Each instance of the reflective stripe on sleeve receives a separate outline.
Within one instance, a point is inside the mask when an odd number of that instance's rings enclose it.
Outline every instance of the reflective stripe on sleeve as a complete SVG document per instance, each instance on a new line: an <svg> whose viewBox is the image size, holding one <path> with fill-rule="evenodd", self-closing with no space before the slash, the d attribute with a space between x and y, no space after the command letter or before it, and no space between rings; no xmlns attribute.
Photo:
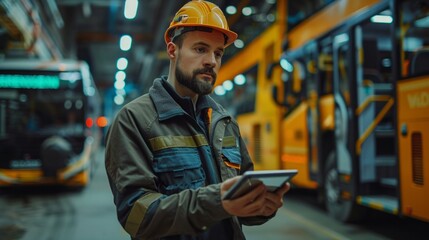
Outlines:
<svg viewBox="0 0 429 240"><path fill-rule="evenodd" d="M162 196L162 194L158 193L151 193L143 196L135 202L128 217L125 225L125 229L131 236L135 236L136 235L141 224L148 209L151 204Z"/></svg>

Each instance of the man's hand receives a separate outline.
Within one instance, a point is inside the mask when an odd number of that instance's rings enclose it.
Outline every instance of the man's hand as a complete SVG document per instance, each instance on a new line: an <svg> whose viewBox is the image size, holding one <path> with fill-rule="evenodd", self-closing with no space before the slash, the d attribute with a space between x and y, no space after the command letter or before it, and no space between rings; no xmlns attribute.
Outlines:
<svg viewBox="0 0 429 240"><path fill-rule="evenodd" d="M259 185L253 189L248 193L238 198L231 200L222 200L222 204L224 208L228 213L232 215L241 217L260 216L270 216L276 212L278 208L283 207L283 196L290 188L290 184L286 183L283 187L279 189L275 192L268 192L266 186L262 184ZM226 192L241 176L236 177L232 178L225 181L221 184L221 196L223 196Z"/></svg>

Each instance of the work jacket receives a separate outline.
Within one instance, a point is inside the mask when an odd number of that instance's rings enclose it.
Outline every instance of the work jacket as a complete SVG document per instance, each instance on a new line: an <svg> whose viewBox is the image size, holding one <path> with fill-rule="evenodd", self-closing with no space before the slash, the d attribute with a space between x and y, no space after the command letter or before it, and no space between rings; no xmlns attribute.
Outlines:
<svg viewBox="0 0 429 240"><path fill-rule="evenodd" d="M237 123L226 111L209 96L200 96L195 111L185 111L168 90L173 89L165 79L156 79L148 94L143 95L124 106L118 113L108 131L106 138L106 168L117 211L118 220L133 239L161 239L166 236L174 236L167 239L204 239L204 232L220 222L229 224L231 239L245 239L240 224L251 225L261 224L267 221L268 217L239 218L229 215L223 208L221 203L220 182L254 168L243 140L240 135Z"/></svg>

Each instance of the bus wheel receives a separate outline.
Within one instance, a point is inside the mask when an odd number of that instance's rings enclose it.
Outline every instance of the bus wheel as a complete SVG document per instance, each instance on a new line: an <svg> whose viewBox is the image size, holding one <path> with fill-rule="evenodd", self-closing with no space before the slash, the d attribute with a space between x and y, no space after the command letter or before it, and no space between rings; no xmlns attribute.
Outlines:
<svg viewBox="0 0 429 240"><path fill-rule="evenodd" d="M44 141L41 146L42 169L44 173L44 176L52 177L57 175L58 170L67 166L71 160L74 154L72 148L71 144L65 139L59 136L52 136Z"/></svg>
<svg viewBox="0 0 429 240"><path fill-rule="evenodd" d="M325 179L324 184L324 194L325 206L329 214L336 219L343 222L357 222L363 219L366 212L364 207L357 205L354 199L355 194L353 185L350 189L354 192L351 192L351 199L345 199L341 198L340 182L339 173L337 167L337 161L335 152L332 152L329 156L326 164L324 170L324 175ZM354 183L349 183L352 185Z"/></svg>

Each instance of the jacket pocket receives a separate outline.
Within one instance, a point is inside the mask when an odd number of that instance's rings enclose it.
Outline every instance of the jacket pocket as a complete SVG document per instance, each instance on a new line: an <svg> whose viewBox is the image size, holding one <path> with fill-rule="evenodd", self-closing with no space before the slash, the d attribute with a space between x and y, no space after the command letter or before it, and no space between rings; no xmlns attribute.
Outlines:
<svg viewBox="0 0 429 240"><path fill-rule="evenodd" d="M196 189L205 185L205 175L197 149L191 148L168 148L160 151L154 154L153 168L160 180L159 188L161 193L169 195L176 193L186 189Z"/></svg>
<svg viewBox="0 0 429 240"><path fill-rule="evenodd" d="M231 168L233 168L239 170L241 166L241 157L240 153L239 148L235 147L231 148L223 148L222 151L222 158L225 165Z"/></svg>

